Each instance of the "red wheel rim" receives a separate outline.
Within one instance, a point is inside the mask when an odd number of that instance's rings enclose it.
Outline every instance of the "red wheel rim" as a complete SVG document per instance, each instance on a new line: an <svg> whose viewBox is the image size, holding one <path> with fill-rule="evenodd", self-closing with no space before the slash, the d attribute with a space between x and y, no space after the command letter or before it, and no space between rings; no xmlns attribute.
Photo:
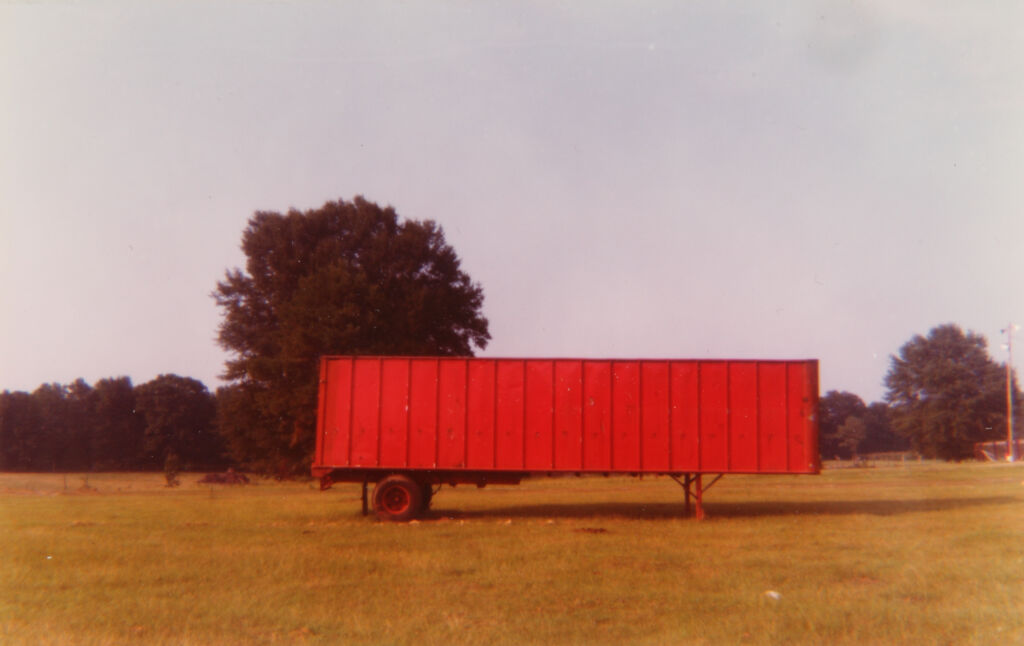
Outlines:
<svg viewBox="0 0 1024 646"><path fill-rule="evenodd" d="M411 502L409 493L403 487L397 486L392 486L385 491L382 497L382 505L387 512L391 514L398 514L403 512L409 508Z"/></svg>

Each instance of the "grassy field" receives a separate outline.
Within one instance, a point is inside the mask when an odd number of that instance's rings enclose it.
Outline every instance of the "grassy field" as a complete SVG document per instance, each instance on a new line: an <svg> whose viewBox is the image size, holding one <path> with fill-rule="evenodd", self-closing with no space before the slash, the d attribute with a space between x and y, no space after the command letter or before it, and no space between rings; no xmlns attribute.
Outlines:
<svg viewBox="0 0 1024 646"><path fill-rule="evenodd" d="M1024 464L914 464L870 469L831 469L816 477L726 477L707 493L708 522L681 518L682 490L668 478L593 478L528 481L519 487L443 489L429 518L410 524L388 524L360 516L359 487L346 484L320 493L313 484L260 481L245 487L206 487L187 474L180 488L167 489L161 474L0 475L0 644L1024 644Z"/></svg>

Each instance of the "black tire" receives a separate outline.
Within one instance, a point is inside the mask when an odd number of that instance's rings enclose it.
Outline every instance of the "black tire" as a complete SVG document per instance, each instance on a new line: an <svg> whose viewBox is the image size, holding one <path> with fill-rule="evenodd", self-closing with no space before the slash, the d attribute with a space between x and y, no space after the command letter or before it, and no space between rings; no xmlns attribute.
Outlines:
<svg viewBox="0 0 1024 646"><path fill-rule="evenodd" d="M408 521L419 515L423 509L423 490L417 483L407 476L399 474L394 474L378 482L373 493L373 508L379 519L387 521Z"/></svg>

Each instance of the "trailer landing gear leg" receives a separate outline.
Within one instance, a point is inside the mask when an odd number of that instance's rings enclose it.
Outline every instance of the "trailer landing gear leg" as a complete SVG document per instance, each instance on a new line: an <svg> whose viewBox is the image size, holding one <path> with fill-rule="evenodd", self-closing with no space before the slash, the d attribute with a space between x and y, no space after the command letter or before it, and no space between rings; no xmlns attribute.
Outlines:
<svg viewBox="0 0 1024 646"><path fill-rule="evenodd" d="M706 517L703 506L703 493L717 482L725 474L719 474L704 488L701 473L695 474L684 474L682 481L676 474L668 476L683 488L685 493L685 515L687 518L690 514L690 507L691 495L695 501L695 518L699 521L705 520Z"/></svg>
<svg viewBox="0 0 1024 646"><path fill-rule="evenodd" d="M702 486L702 475L697 473L694 478L695 482L696 514L696 519L699 521L705 520L706 517L703 509L702 500L704 491L711 488L716 483L725 475L720 472L706 487Z"/></svg>
<svg viewBox="0 0 1024 646"><path fill-rule="evenodd" d="M367 481L364 480L362 484L361 498L362 504L362 515L367 516L369 511L368 506L368 501L367 488L368 486Z"/></svg>
<svg viewBox="0 0 1024 646"><path fill-rule="evenodd" d="M684 517L689 517L691 512L691 498L695 498L696 502L696 519L703 520L704 516L702 502L700 483L700 474L683 474L682 481L678 476L670 475L673 480L683 488L685 497L684 510Z"/></svg>
<svg viewBox="0 0 1024 646"><path fill-rule="evenodd" d="M703 492L702 485L702 478L701 474L696 474L695 479L696 516L696 520L701 521L705 520L705 515L702 503L702 496Z"/></svg>
<svg viewBox="0 0 1024 646"><path fill-rule="evenodd" d="M685 503L684 512L686 517L690 517L691 505L691 485L694 477L690 474L685 474L683 487L685 492Z"/></svg>

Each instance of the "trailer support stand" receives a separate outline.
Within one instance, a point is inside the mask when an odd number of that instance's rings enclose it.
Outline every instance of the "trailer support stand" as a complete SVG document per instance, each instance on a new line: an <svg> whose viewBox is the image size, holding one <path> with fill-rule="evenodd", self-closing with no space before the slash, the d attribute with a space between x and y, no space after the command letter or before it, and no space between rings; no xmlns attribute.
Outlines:
<svg viewBox="0 0 1024 646"><path fill-rule="evenodd" d="M704 520L704 513L702 503L702 498L701 475L687 473L683 475L682 480L676 475L669 475L673 480L683 488L685 497L684 510L684 516L689 518L691 509L691 498L695 499L696 515L696 520Z"/></svg>
<svg viewBox="0 0 1024 646"><path fill-rule="evenodd" d="M694 476L695 486L696 510L696 515L695 513L696 520L701 521L705 520L705 515L702 503L703 488L702 487L702 475L698 473Z"/></svg>
<svg viewBox="0 0 1024 646"><path fill-rule="evenodd" d="M668 474L672 479L684 489L685 495L685 503L684 512L686 517L690 516L691 500L691 496L695 501L695 518L703 521L706 517L703 507L703 493L710 488L722 478L724 474L720 473L705 487L700 473L692 474L687 473L683 475L682 480L676 475Z"/></svg>
<svg viewBox="0 0 1024 646"><path fill-rule="evenodd" d="M684 479L685 503L684 512L686 517L690 517L691 503L691 492L690 485L691 487L692 478L691 474L686 474Z"/></svg>
<svg viewBox="0 0 1024 646"><path fill-rule="evenodd" d="M362 505L362 515L367 516L369 511L368 506L368 497L367 492L368 484L365 479L362 483L361 497Z"/></svg>

